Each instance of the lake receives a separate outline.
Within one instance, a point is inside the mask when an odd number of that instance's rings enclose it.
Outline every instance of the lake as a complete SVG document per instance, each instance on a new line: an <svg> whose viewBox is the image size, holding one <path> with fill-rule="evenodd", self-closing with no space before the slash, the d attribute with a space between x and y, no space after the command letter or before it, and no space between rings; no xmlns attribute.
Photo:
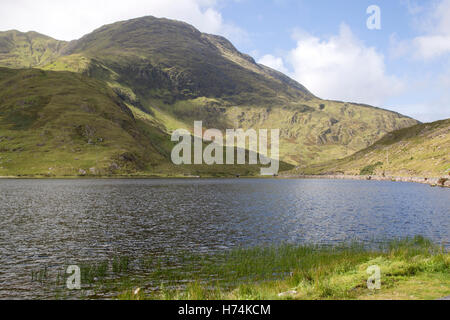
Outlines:
<svg viewBox="0 0 450 320"><path fill-rule="evenodd" d="M184 252L205 253L225 250L240 246L268 245L286 242L328 245L354 241L370 244L382 240L422 235L448 247L450 238L450 189L434 188L418 184L369 181L321 180L234 179L189 180L158 180L0 180L0 298L51 298L39 285L31 282L31 272L46 267L52 270L68 264L77 264L89 261L99 261L122 255L138 258L151 256L160 258L173 259Z"/></svg>

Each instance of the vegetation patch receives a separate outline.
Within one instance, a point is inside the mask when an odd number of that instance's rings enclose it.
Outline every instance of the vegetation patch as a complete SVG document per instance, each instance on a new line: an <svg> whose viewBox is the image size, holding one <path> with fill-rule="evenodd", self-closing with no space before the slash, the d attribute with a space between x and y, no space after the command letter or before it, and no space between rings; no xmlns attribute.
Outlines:
<svg viewBox="0 0 450 320"><path fill-rule="evenodd" d="M234 249L234 250L209 254L181 254L174 257L161 258L153 256L137 259L121 256L109 261L102 261L92 264L86 263L81 266L81 275L83 287L81 297L92 299L108 297L129 300L156 299L171 300L229 300L318 299L435 299L450 295L450 256L447 250L419 236L412 239L398 240L364 246L357 244L330 246L296 245L287 244L276 246ZM379 267L381 274L381 288L377 290L370 290L367 283L370 276L368 269L372 266ZM49 284L49 272L47 268L32 273L33 280ZM63 286L64 276L63 271L52 289L59 294L68 295Z"/></svg>
<svg viewBox="0 0 450 320"><path fill-rule="evenodd" d="M377 163L370 165L367 166L362 169L361 168L360 175L372 175L374 174L376 169L379 167L383 166L383 162L377 162Z"/></svg>

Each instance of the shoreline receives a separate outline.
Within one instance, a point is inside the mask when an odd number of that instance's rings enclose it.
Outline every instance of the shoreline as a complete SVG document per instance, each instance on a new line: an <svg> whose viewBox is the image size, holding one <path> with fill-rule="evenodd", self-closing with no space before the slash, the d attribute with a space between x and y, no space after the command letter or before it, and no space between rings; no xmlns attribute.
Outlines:
<svg viewBox="0 0 450 320"><path fill-rule="evenodd" d="M394 299L433 300L448 296L450 287L447 267L449 254L445 249L419 236L410 239L391 241L378 249L369 249L356 246L328 247L321 248L307 245L284 245L270 248L258 247L247 249L236 249L228 252L212 255L213 259L202 259L198 256L189 263L178 270L159 270L156 275L166 278L168 285L151 291L144 290L153 279L150 274L144 281L135 281L116 297L120 300L263 300L321 300L325 299L342 300L390 300ZM378 267L382 275L380 287L376 290L369 288L367 272L372 265ZM178 277L186 270L196 270L196 275L186 283L182 282L185 276ZM221 275L220 280L209 279L211 273Z"/></svg>
<svg viewBox="0 0 450 320"><path fill-rule="evenodd" d="M409 238L387 240L374 247L366 246L362 243L352 243L330 246L319 246L312 244L281 244L274 246L254 246L246 248L239 248L211 253L186 253L175 269L171 265L169 255L155 264L145 264L137 263L141 258L122 256L116 256L110 261L104 261L100 269L96 261L86 262L81 270L81 278L84 279L80 294L72 295L66 291L65 265L61 267L63 277L57 278L51 273L41 273L41 269L34 272L33 281L54 285L52 291L46 292L47 298L64 296L70 299L93 300L103 299L126 300L206 300L210 301L223 300L372 300L435 300L450 296L450 282L449 271L450 253L445 247L421 236ZM373 266L378 267L382 276L379 288L369 288L369 269ZM211 274L219 276L211 278Z"/></svg>
<svg viewBox="0 0 450 320"><path fill-rule="evenodd" d="M398 182L417 183L430 185L432 187L443 187L450 188L450 178L436 177L429 178L421 177L410 177L388 176L380 176L374 175L366 176L344 175L280 175L279 179L280 178L289 179L317 179L340 180L348 180L371 181L383 181ZM443 178L445 181L442 182Z"/></svg>
<svg viewBox="0 0 450 320"><path fill-rule="evenodd" d="M16 179L47 180L59 180L66 179L70 180L95 179L105 180L116 179L146 179L150 180L167 179L312 179L335 180L378 181L402 182L425 184L434 187L439 187L450 188L450 178L438 177L427 178L423 177L411 177L389 176L383 176L373 175L367 176L345 175L311 175L289 174L282 174L278 176L271 177L257 176L218 176L167 176L154 174L152 175L128 175L106 176L38 176L0 176L0 180Z"/></svg>

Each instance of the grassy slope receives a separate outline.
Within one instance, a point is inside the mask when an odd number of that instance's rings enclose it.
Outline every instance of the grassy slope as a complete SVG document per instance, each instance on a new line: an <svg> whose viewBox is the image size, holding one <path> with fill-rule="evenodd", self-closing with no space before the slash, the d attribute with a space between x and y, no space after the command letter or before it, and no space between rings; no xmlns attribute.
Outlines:
<svg viewBox="0 0 450 320"><path fill-rule="evenodd" d="M385 110L348 103L322 100L314 96L299 84L280 73L261 65L256 64L252 58L237 51L231 43L221 37L201 33L185 23L163 19L145 17L105 26L78 40L67 44L61 51L63 55L54 61L40 67L49 70L66 70L83 73L106 82L128 103L152 115L169 132L174 129L174 125L190 128L193 120L203 120L209 128L281 128L281 159L294 165L316 163L345 157L370 145L388 132L416 124L415 120Z"/></svg>
<svg viewBox="0 0 450 320"><path fill-rule="evenodd" d="M146 141L145 136L130 112L117 96L106 86L99 81L76 74L65 72L53 72L34 70L22 70L0 69L0 151L0 175L18 174L25 175L43 174L54 175L77 175L81 169L88 172L91 168L100 175L114 172L113 163L117 164L124 172L146 167L148 163L161 161L164 157Z"/></svg>
<svg viewBox="0 0 450 320"><path fill-rule="evenodd" d="M41 34L34 32L23 33L18 31L12 30L13 31L0 32L0 65L4 67L15 68L25 68L37 66L42 66L48 63L58 57L62 48L66 45L66 42L56 40Z"/></svg>
<svg viewBox="0 0 450 320"><path fill-rule="evenodd" d="M123 102L109 87L102 82L76 73L47 71L32 69L19 70L0 68L0 176L41 176L112 175L206 175L253 175L259 172L259 166L173 166L170 161L170 154L174 145L161 123L149 114ZM282 163L281 168L290 168Z"/></svg>
<svg viewBox="0 0 450 320"><path fill-rule="evenodd" d="M306 168L301 168L295 171L301 173L313 174L334 173L343 173L351 175L369 174L396 176L438 177L450 174L450 119L430 123L418 125L393 132L388 134L372 146L344 159Z"/></svg>

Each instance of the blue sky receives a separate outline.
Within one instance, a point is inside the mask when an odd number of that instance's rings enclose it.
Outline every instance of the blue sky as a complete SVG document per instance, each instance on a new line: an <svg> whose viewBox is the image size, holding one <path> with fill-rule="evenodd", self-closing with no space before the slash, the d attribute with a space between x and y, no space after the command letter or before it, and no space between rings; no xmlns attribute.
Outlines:
<svg viewBox="0 0 450 320"><path fill-rule="evenodd" d="M450 117L450 0L370 0L212 0L81 0L77 1L55 0L3 0L0 4L0 30L17 29L23 31L33 30L64 40L73 40L104 24L146 15L171 18L186 21L204 32L224 35L232 41L240 51L251 54L259 62L280 70L300 82L321 98L366 103L394 110L426 122ZM366 23L369 16L366 11L370 5L377 5L381 11L381 30L368 30Z"/></svg>
<svg viewBox="0 0 450 320"><path fill-rule="evenodd" d="M388 44L388 37L390 33L396 32L405 36L413 36L408 20L409 16L405 6L399 1L368 1L360 0L352 1L346 0L342 1L322 0L309 1L289 0L259 1L243 0L227 2L221 11L226 20L233 21L249 34L249 41L240 43L240 49L246 51L259 50L263 52L269 52L275 49L290 50L295 43L291 36L292 31L299 28L313 34L325 36L335 34L340 24L344 22L351 27L355 35L380 48L385 48ZM382 32L372 32L366 28L366 20L368 16L365 11L371 4L378 4L382 10Z"/></svg>
<svg viewBox="0 0 450 320"><path fill-rule="evenodd" d="M450 19L450 1L375 1L353 0L335 1L323 0L309 1L287 0L262 1L242 0L227 3L220 9L225 20L234 23L243 30L243 34L234 36L237 47L244 52L249 52L260 61L287 73L323 98L327 98L367 103L389 108L414 117L422 121L431 121L450 117L450 44L441 52L434 54L414 54L420 49L414 44L418 37L433 37L443 34L442 41L450 41L448 25L440 26L443 19ZM329 40L339 35L343 24L352 35L355 50L373 49L376 55L373 59L381 63L384 72L361 86L356 85L364 75L354 74L358 65L365 62L370 63L370 53L362 54L355 64L344 59L322 65L334 69L332 64L341 61L343 66L340 70L320 70L313 68L302 75L302 68L294 65L290 56L296 48L303 49L297 42L315 38L319 44L305 47L313 52L319 51L320 43L330 45L338 41L345 47L345 39ZM365 11L372 4L379 5L381 12L381 30L369 30L366 25L369 15ZM323 83L323 79L331 77L333 82L343 82L338 86L328 83ZM320 75L319 79L310 83L309 78L315 71ZM337 55L346 51L335 49L328 52ZM377 70L366 68L367 78ZM308 33L299 39L296 33ZM276 58L275 62L267 58L267 54ZM345 87L354 88L345 93ZM283 66L279 66L279 59L283 60ZM312 57L303 64L311 62ZM442 17L436 13L442 12Z"/></svg>

